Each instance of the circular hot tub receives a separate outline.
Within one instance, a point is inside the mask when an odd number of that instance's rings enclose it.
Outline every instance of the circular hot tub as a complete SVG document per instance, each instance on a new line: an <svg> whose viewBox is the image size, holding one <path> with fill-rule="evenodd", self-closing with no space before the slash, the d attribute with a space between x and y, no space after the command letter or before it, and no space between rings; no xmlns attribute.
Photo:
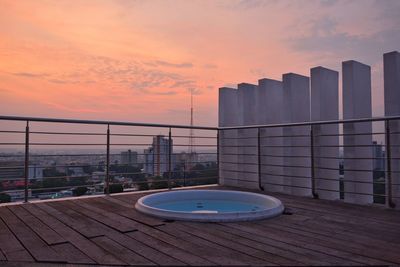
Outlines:
<svg viewBox="0 0 400 267"><path fill-rule="evenodd" d="M208 222L225 222L242 221L257 220L269 218L279 215L283 212L284 207L279 199L266 195L254 193L246 192L223 190L178 190L151 194L140 198L136 203L135 208L139 211L146 214L166 219L175 220L197 221Z"/></svg>

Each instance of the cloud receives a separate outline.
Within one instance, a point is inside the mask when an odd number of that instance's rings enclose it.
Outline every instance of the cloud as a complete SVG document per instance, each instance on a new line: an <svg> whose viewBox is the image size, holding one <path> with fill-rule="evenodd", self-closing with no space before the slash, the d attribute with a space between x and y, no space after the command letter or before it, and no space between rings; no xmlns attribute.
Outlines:
<svg viewBox="0 0 400 267"><path fill-rule="evenodd" d="M141 89L140 91L145 94L152 95L164 95L166 96L175 95L178 93L175 91L157 91L146 89Z"/></svg>
<svg viewBox="0 0 400 267"><path fill-rule="evenodd" d="M15 73L12 73L13 75L18 76L27 77L38 78L45 77L49 76L49 74L43 73L39 73L23 72L19 72Z"/></svg>
<svg viewBox="0 0 400 267"><path fill-rule="evenodd" d="M92 109L85 107L86 108L78 107L72 107L66 106L62 104L53 102L44 102L43 104L59 110L62 110L75 113L97 113L101 112L100 110Z"/></svg>
<svg viewBox="0 0 400 267"><path fill-rule="evenodd" d="M322 5L320 6L329 7L333 6L338 3L338 0L320 0L320 2L318 2Z"/></svg>
<svg viewBox="0 0 400 267"><path fill-rule="evenodd" d="M198 88L187 88L187 92L192 93L194 95L198 95L202 94L202 91Z"/></svg>
<svg viewBox="0 0 400 267"><path fill-rule="evenodd" d="M209 69L214 69L218 68L218 66L214 64L207 64L203 65L204 68Z"/></svg>
<svg viewBox="0 0 400 267"><path fill-rule="evenodd" d="M238 1L228 1L228 8L237 9L242 9L240 10L247 9L254 9L264 7L272 3L277 2L273 0L268 1L262 0L240 0Z"/></svg>
<svg viewBox="0 0 400 267"><path fill-rule="evenodd" d="M154 62L156 63L154 64L161 66L169 67L180 68L192 68L193 66L193 64L191 63L173 63L165 61L158 60Z"/></svg>
<svg viewBox="0 0 400 267"><path fill-rule="evenodd" d="M52 79L47 80L52 83L63 84L76 84L81 82L78 81L68 80Z"/></svg>
<svg viewBox="0 0 400 267"><path fill-rule="evenodd" d="M179 80L175 82L171 85L170 84L170 88L174 88L187 87L191 87L195 85L195 81L191 80Z"/></svg>

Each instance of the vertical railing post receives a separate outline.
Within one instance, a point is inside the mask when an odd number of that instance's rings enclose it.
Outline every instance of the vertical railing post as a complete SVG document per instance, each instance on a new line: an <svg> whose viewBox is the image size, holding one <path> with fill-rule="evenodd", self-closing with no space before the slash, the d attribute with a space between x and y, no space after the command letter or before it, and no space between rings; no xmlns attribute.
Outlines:
<svg viewBox="0 0 400 267"><path fill-rule="evenodd" d="M260 190L264 191L264 186L263 188L262 184L261 177L262 179L261 170L261 139L260 128L257 128L257 147L258 167L258 185Z"/></svg>
<svg viewBox="0 0 400 267"><path fill-rule="evenodd" d="M220 154L219 156L220 150L220 133L218 128L217 133L217 163L218 179L218 185L221 185L220 180Z"/></svg>
<svg viewBox="0 0 400 267"><path fill-rule="evenodd" d="M310 128L310 148L311 166L311 182L312 194L313 198L318 199L318 194L316 191L315 171L315 166L314 147L314 138L313 125L311 125Z"/></svg>
<svg viewBox="0 0 400 267"><path fill-rule="evenodd" d="M28 120L26 124L25 137L25 154L24 173L24 202L28 202L28 190L29 172L29 122Z"/></svg>
<svg viewBox="0 0 400 267"><path fill-rule="evenodd" d="M396 206L395 205L392 200L392 178L391 157L391 153L390 126L389 120L385 120L385 133L386 153L386 190L387 202L386 202L389 207L393 208Z"/></svg>
<svg viewBox="0 0 400 267"><path fill-rule="evenodd" d="M106 156L106 194L108 195L110 192L110 187L109 189L110 181L109 171L110 163L110 126L108 123L107 128L107 139Z"/></svg>
<svg viewBox="0 0 400 267"><path fill-rule="evenodd" d="M171 164L172 144L171 128L171 126L169 129L169 134L168 155L168 188L170 191L171 187L171 180L172 168Z"/></svg>
<svg viewBox="0 0 400 267"><path fill-rule="evenodd" d="M186 163L184 163L183 166L183 184L185 188L186 186Z"/></svg>

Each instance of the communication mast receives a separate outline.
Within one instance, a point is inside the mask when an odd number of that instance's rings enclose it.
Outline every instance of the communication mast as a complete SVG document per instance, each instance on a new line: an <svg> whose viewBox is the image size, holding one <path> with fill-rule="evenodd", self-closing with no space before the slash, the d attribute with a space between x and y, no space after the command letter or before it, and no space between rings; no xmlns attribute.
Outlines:
<svg viewBox="0 0 400 267"><path fill-rule="evenodd" d="M194 156L195 152L194 143L195 145L194 134L194 129L192 128L190 128L189 141L189 156L188 158L189 162L188 166L190 170L192 166L195 165L193 161L194 161L195 157ZM190 126L193 127L194 123L193 112L194 114L193 105L193 89L190 90L191 94L191 99L190 118Z"/></svg>

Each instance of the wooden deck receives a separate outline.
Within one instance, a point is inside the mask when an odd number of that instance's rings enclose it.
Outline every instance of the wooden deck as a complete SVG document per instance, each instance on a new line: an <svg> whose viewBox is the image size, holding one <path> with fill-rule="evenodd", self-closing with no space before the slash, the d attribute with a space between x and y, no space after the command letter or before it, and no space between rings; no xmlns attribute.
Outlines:
<svg viewBox="0 0 400 267"><path fill-rule="evenodd" d="M395 265L400 265L400 212L378 208L352 205L341 203L274 194L282 200L290 213L269 220L239 223L209 223L167 222L140 214L133 207L133 203L143 194L125 194L113 196L6 206L0 207L0 265L15 266L53 264L141 265L192 265L199 266L222 265Z"/></svg>

